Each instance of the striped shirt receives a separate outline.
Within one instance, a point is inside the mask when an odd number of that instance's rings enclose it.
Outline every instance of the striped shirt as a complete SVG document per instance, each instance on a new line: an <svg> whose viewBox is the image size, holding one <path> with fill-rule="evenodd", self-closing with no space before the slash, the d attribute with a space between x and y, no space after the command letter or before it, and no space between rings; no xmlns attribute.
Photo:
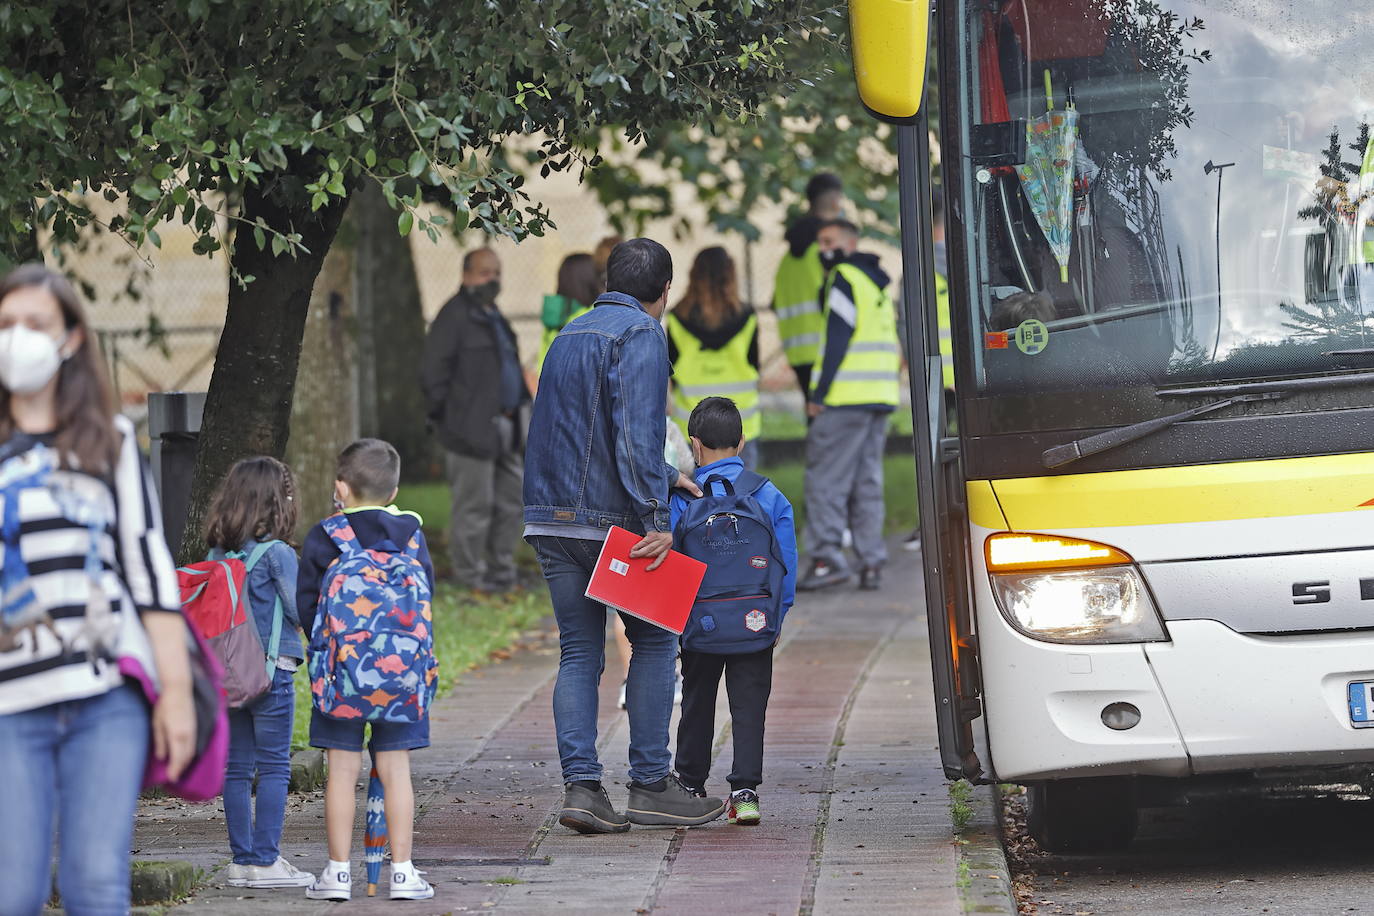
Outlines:
<svg viewBox="0 0 1374 916"><path fill-rule="evenodd" d="M66 469L54 471L45 486L29 487L18 491L19 525L18 543L34 592L50 620L17 631L9 648L0 644L0 715L101 694L122 683L115 658L131 654L154 672L147 640L138 613L146 611L180 612L180 593L175 568L161 528L160 511L147 469L138 449L132 424L121 415L113 421L122 438L117 464L110 479ZM100 570L94 575L86 569L93 537L88 525L69 517L73 503L112 521L96 534ZM97 582L113 614L99 628L88 616ZM11 442L22 451L52 440L20 434ZM9 547L0 538L0 564ZM0 514L4 508L4 495L0 493Z"/></svg>

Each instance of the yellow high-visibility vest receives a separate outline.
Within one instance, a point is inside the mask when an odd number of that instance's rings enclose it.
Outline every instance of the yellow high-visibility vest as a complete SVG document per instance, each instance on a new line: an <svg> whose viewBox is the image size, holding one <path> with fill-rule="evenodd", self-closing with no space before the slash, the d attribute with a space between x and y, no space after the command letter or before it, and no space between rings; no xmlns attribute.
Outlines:
<svg viewBox="0 0 1374 916"><path fill-rule="evenodd" d="M750 344L757 330L757 315L751 315L739 331L720 349L705 349L701 342L672 312L668 314L667 329L678 354L673 373L673 418L686 436L689 416L694 407L707 397L716 396L728 397L735 402L741 414L746 439L757 439L761 433L761 416L759 404L759 372L749 361Z"/></svg>
<svg viewBox="0 0 1374 916"><path fill-rule="evenodd" d="M818 246L813 242L800 258L786 253L777 269L772 307L778 319L779 333L788 363L795 366L812 364L817 357L823 322L818 294L825 275L820 263Z"/></svg>
<svg viewBox="0 0 1374 916"><path fill-rule="evenodd" d="M952 335L948 280L944 275L937 272L935 276L935 286L937 299L939 352L941 356L943 384L946 389L953 390L955 386L955 379L952 344Z"/></svg>
<svg viewBox="0 0 1374 916"><path fill-rule="evenodd" d="M542 367L552 342L560 332L562 328L551 328L545 327L543 331L535 370L537 375L542 372ZM565 326L573 320L591 311L592 306L580 306L570 314Z"/></svg>
<svg viewBox="0 0 1374 916"><path fill-rule="evenodd" d="M863 270L851 264L843 263L827 274L822 293L824 308L821 341L811 377L814 385L821 376L826 329L832 308L850 306L839 301L844 295L834 289L835 277L843 275L853 292L854 330L845 355L824 398L825 406L839 406L875 404L895 406L899 404L900 353L896 329L895 311L889 296Z"/></svg>

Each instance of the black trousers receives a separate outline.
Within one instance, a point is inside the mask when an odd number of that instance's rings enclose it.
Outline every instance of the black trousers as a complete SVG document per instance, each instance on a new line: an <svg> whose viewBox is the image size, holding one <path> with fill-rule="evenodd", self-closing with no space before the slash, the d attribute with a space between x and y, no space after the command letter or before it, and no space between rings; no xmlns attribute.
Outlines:
<svg viewBox="0 0 1374 916"><path fill-rule="evenodd" d="M735 655L708 654L683 650L681 656L683 695L677 741L675 768L685 785L703 789L709 775L714 734L714 718L720 679L724 672L732 724L733 764L728 780L732 790L757 789L762 779L765 720L772 679L773 651L772 647L759 652Z"/></svg>

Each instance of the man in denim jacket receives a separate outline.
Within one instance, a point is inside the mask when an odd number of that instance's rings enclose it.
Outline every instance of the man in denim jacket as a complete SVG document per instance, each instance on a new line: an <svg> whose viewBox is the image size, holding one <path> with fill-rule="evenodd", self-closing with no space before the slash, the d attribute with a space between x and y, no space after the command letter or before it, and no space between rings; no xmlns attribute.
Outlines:
<svg viewBox="0 0 1374 916"><path fill-rule="evenodd" d="M605 661L605 606L584 596L608 528L615 525L644 534L631 556L663 558L672 544L668 492L674 483L699 494L699 488L664 460L669 363L666 337L660 324L673 274L668 250L644 237L617 244L607 263L607 287L590 312L571 321L552 342L544 363L527 442L524 494L525 538L535 547L549 589L560 633L561 658L552 704L566 795L559 823L583 833L620 833L633 824L687 826L711 821L724 811L724 801L694 794L671 774L668 745L678 639L671 632L622 614L633 649L627 684L630 794L625 814L615 811L601 783L602 769L597 753L598 686Z"/></svg>

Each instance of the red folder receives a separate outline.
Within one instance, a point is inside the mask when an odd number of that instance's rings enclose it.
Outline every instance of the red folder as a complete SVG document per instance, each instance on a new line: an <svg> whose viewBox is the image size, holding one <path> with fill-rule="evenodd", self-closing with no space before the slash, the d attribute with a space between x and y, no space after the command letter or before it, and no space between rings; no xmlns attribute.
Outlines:
<svg viewBox="0 0 1374 916"><path fill-rule="evenodd" d="M646 569L653 561L652 557L630 558L630 551L643 537L614 525L609 531L585 594L592 599L680 635L685 627L707 568L706 564L672 550L659 567L650 572Z"/></svg>

